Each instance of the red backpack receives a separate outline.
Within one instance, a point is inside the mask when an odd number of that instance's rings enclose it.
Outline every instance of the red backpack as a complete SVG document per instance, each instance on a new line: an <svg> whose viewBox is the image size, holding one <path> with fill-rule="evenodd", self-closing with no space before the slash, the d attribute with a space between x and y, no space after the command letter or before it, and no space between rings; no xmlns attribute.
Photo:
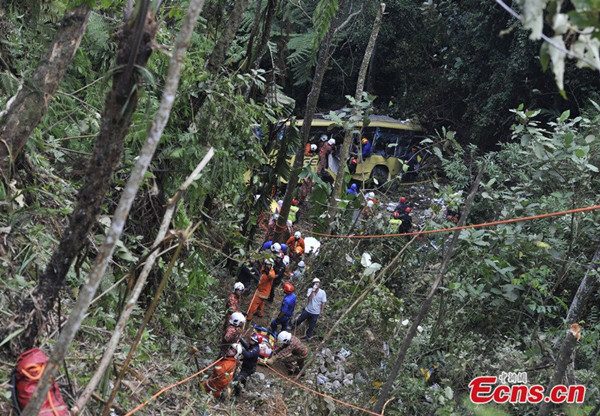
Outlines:
<svg viewBox="0 0 600 416"><path fill-rule="evenodd" d="M13 375L13 404L19 414L26 407L34 392L41 377L49 358L41 349L35 348L22 353L17 360L17 364L16 369ZM70 416L69 410L62 397L57 383L53 382L46 399L41 408L37 416Z"/></svg>

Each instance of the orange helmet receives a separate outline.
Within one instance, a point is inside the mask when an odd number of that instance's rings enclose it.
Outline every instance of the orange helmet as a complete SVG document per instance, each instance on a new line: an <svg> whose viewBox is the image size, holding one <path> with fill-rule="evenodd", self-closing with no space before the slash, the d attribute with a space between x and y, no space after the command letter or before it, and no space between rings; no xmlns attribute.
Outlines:
<svg viewBox="0 0 600 416"><path fill-rule="evenodd" d="M412 208L408 207L406 207L405 210L406 213L410 213L412 212Z"/></svg>
<svg viewBox="0 0 600 416"><path fill-rule="evenodd" d="M283 289L284 293L289 294L294 292L295 290L295 289L294 285L290 282L285 282L283 285Z"/></svg>

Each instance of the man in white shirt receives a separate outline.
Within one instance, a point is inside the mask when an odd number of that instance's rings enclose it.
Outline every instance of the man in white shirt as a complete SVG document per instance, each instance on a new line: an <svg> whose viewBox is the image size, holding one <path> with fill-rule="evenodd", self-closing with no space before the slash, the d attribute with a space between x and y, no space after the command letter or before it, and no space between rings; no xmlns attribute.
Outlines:
<svg viewBox="0 0 600 416"><path fill-rule="evenodd" d="M307 341L311 338L318 319L324 310L324 306L327 301L326 292L320 288L320 280L316 278L312 280L313 286L307 290L307 304L300 315L295 322L295 326L298 326L308 319L308 327L305 338Z"/></svg>

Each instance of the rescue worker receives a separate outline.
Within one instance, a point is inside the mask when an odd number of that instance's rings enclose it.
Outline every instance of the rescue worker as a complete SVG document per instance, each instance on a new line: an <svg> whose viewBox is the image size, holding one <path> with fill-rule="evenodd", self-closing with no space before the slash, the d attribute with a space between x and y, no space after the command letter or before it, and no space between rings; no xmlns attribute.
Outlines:
<svg viewBox="0 0 600 416"><path fill-rule="evenodd" d="M277 226L277 220L279 219L279 215L280 214L276 213L272 215L267 227L267 230L265 236L265 240L269 240L275 235L275 231Z"/></svg>
<svg viewBox="0 0 600 416"><path fill-rule="evenodd" d="M238 343L227 346L226 354L214 367L210 376L203 384L203 388L207 393L211 393L217 399L222 397L224 392L227 388L233 379L237 365L237 361L242 353L242 346Z"/></svg>
<svg viewBox="0 0 600 416"><path fill-rule="evenodd" d="M233 312L228 320L228 324L225 330L221 339L220 348L220 356L222 357L226 356L227 352L231 345L237 343L241 337L242 331L242 327L245 323L246 319L241 312Z"/></svg>
<svg viewBox="0 0 600 416"><path fill-rule="evenodd" d="M325 174L328 167L328 160L329 156L333 151L335 143L336 143L334 139L329 139L321 148L319 152L319 160L317 170L317 174L321 175Z"/></svg>
<svg viewBox="0 0 600 416"><path fill-rule="evenodd" d="M296 231L293 236L290 237L286 242L287 246L289 247L291 256L297 258L301 257L304 253L305 249L305 243L300 231Z"/></svg>
<svg viewBox="0 0 600 416"><path fill-rule="evenodd" d="M264 264L260 280L252 300L250 304L247 317L248 321L252 320L255 314L260 317L264 317L264 302L269 296L273 282L276 277L275 269L273 269L274 261L273 259L266 259Z"/></svg>
<svg viewBox="0 0 600 416"><path fill-rule="evenodd" d="M280 285L284 278L287 267L289 266L290 260L289 256L286 255L282 257L276 257L274 261L274 268L276 277L272 284L269 296L267 300L268 302L272 302L274 299L275 289Z"/></svg>
<svg viewBox="0 0 600 416"><path fill-rule="evenodd" d="M298 197L300 202L304 202L308 197L312 191L312 189L314 186L314 181L309 177L308 177L303 180L301 187L300 185L300 189Z"/></svg>
<svg viewBox="0 0 600 416"><path fill-rule="evenodd" d="M388 224L389 232L392 233L397 232L397 231L402 223L402 221L400 218L401 215L400 212L394 211L391 218L390 219Z"/></svg>
<svg viewBox="0 0 600 416"><path fill-rule="evenodd" d="M358 161L357 157L354 156L350 158L347 164L348 164L348 167L350 174L355 174L357 169Z"/></svg>
<svg viewBox="0 0 600 416"><path fill-rule="evenodd" d="M299 205L299 200L295 198L291 201L290 211L288 217L288 221L292 224L296 222L298 218L298 212L300 209L298 205Z"/></svg>
<svg viewBox="0 0 600 416"><path fill-rule="evenodd" d="M298 338L287 331L281 331L277 337L277 343L278 349L274 352L273 357L267 361L268 364L272 364L276 361L282 361L288 370L288 374L299 374L303 367L308 354L308 349Z"/></svg>
<svg viewBox="0 0 600 416"><path fill-rule="evenodd" d="M294 285L290 282L285 282L283 285L283 290L285 295L282 301L279 314L271 323L271 331L277 334L279 325L281 325L281 330L288 330L290 321L293 315L296 304L297 298L295 293L295 289Z"/></svg>
<svg viewBox="0 0 600 416"><path fill-rule="evenodd" d="M412 227L412 218L410 214L413 210L409 207L406 207L404 211L405 212L401 214L399 219L403 222L399 225L398 232L400 233L406 233L410 231Z"/></svg>
<svg viewBox="0 0 600 416"><path fill-rule="evenodd" d="M398 212L399 214L403 213L408 206L406 197L402 196L403 197L400 197L398 205L395 207L394 212Z"/></svg>
<svg viewBox="0 0 600 416"><path fill-rule="evenodd" d="M372 145L370 141L365 137L364 136L361 142L362 144L362 158L363 160L367 158L371 155L372 149Z"/></svg>
<svg viewBox="0 0 600 416"><path fill-rule="evenodd" d="M326 292L320 288L320 279L314 278L312 282L313 286L307 290L307 306L304 308L294 324L294 328L300 326L304 321L308 319L308 330L307 328L305 339L309 341L312 336L319 317L323 312L325 304L327 300Z"/></svg>
<svg viewBox="0 0 600 416"><path fill-rule="evenodd" d="M302 278L305 273L305 262L301 260L297 265L297 267L292 274L291 279L291 280L298 281Z"/></svg>
<svg viewBox="0 0 600 416"><path fill-rule="evenodd" d="M346 190L346 194L348 195L357 196L358 194L358 187L356 183L352 183L348 189Z"/></svg>
<svg viewBox="0 0 600 416"><path fill-rule="evenodd" d="M260 355L260 345L263 341L262 335L255 333L253 333L250 338L250 342L246 342L244 338L240 339L240 343L243 347L242 352L242 360L241 369L234 379L236 382L234 390L236 396L240 394L242 385L246 384L248 377L255 373L258 359Z"/></svg>
<svg viewBox="0 0 600 416"><path fill-rule="evenodd" d="M234 285L233 290L228 296L226 304L226 311L225 326L228 323L231 316L234 312L240 312L240 304L241 296L245 288L244 284L240 282L236 282Z"/></svg>
<svg viewBox="0 0 600 416"><path fill-rule="evenodd" d="M363 219L367 219L374 215L374 201L372 200L368 200L365 207L362 208L361 214L361 218Z"/></svg>
<svg viewBox="0 0 600 416"><path fill-rule="evenodd" d="M446 213L446 219L456 224L459 222L460 217L460 213L458 210L451 208L447 208Z"/></svg>

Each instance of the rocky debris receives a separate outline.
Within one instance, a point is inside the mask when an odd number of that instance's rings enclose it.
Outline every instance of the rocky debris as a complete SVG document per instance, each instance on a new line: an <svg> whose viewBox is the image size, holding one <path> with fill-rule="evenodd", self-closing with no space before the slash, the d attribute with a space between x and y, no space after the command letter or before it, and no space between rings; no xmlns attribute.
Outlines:
<svg viewBox="0 0 600 416"><path fill-rule="evenodd" d="M318 368L317 373L314 378L309 376L308 379L316 379L316 384L325 390L332 391L338 390L345 386L350 386L354 384L355 380L355 374L346 371L347 359L351 356L352 352L344 348L335 353L328 348L323 348L317 355L317 360Z"/></svg>

